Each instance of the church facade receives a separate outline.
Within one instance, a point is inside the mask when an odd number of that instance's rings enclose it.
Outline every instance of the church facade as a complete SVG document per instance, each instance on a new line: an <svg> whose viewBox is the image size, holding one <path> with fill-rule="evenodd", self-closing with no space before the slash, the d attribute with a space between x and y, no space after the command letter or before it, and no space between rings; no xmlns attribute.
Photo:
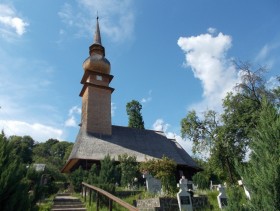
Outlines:
<svg viewBox="0 0 280 211"><path fill-rule="evenodd" d="M98 163L108 154L117 161L118 155L127 154L131 156L136 156L137 162L143 162L148 159L160 159L164 156L171 158L177 163L178 174L183 174L189 178L195 173L201 169L181 146L174 139L168 139L162 131L139 129L113 125L111 121L111 95L115 89L110 87L110 83L113 77L110 73L111 67L110 63L105 56L105 49L102 45L98 19L97 20L94 42L89 48L89 57L84 61L83 65L84 73L81 82L83 85L80 95L82 99L82 109L80 129L71 153L68 160L61 171L64 173L69 173L81 166L85 169L89 169L93 163Z"/></svg>

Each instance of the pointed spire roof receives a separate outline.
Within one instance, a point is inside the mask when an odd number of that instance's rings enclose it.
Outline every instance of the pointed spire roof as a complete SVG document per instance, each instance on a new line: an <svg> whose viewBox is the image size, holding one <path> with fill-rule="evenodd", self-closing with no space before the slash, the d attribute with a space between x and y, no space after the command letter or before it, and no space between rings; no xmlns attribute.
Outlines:
<svg viewBox="0 0 280 211"><path fill-rule="evenodd" d="M97 44L102 45L100 32L99 25L99 20L98 22L99 17L97 16L96 28L94 40L94 44Z"/></svg>

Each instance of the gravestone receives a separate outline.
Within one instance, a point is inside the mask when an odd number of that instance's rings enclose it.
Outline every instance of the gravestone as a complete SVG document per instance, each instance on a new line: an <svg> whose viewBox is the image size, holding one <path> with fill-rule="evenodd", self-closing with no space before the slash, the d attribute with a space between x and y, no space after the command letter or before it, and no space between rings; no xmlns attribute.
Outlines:
<svg viewBox="0 0 280 211"><path fill-rule="evenodd" d="M249 192L243 183L243 180L238 180L238 183L241 187L242 185L246 196L246 199L247 197L250 201L251 199L251 197Z"/></svg>
<svg viewBox="0 0 280 211"><path fill-rule="evenodd" d="M218 191L220 192L218 196L217 197L219 208L222 209L226 207L227 205L227 197L225 191L225 187L221 185L218 186Z"/></svg>
<svg viewBox="0 0 280 211"><path fill-rule="evenodd" d="M194 186L192 181L188 181L187 185L189 192L190 190L193 191L194 190Z"/></svg>
<svg viewBox="0 0 280 211"><path fill-rule="evenodd" d="M35 163L37 164L33 164L33 165L35 169L35 171L40 172L40 171L44 171L46 166L46 164Z"/></svg>
<svg viewBox="0 0 280 211"><path fill-rule="evenodd" d="M143 174L143 178L147 179L146 180L146 183L147 191L153 193L160 193L161 191L161 181L152 177L153 176L148 173L144 173L146 174Z"/></svg>
<svg viewBox="0 0 280 211"><path fill-rule="evenodd" d="M192 211L192 202L190 193L188 191L188 181L183 175L182 177L177 185L180 189L178 193L177 194L177 198L180 211Z"/></svg>

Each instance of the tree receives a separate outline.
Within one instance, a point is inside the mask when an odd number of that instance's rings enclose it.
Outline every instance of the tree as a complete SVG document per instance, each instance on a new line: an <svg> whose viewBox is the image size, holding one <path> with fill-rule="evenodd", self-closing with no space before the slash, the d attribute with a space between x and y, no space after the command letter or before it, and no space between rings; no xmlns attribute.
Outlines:
<svg viewBox="0 0 280 211"><path fill-rule="evenodd" d="M187 138L191 140L193 142L193 146L192 150L194 154L202 154L211 152L213 146L215 141L215 138L217 134L217 130L219 125L219 121L217 115L218 115L215 111L211 110L209 110L203 113L204 115L202 119L201 119L197 116L196 111L192 110L186 115L186 117L181 120L181 133L183 138Z"/></svg>
<svg viewBox="0 0 280 211"><path fill-rule="evenodd" d="M115 184L115 175L116 173L115 168L114 159L111 159L110 155L106 155L102 161L101 159L101 166L99 176L99 184Z"/></svg>
<svg viewBox="0 0 280 211"><path fill-rule="evenodd" d="M225 177L226 180L231 183L235 183L239 176L236 168L235 167L235 161L236 159L239 163L243 161L250 145L251 140L250 135L255 129L256 126L259 119L259 114L262 108L261 102L264 97L270 102L275 105L278 105L279 100L280 88L275 86L273 89L268 89L264 76L265 68L261 67L254 71L251 70L251 65L247 63L241 63L236 65L242 74L242 79L240 83L236 85L235 92L228 93L223 102L223 113L219 116L213 111L209 111L205 112L203 117L199 118L194 111L188 113L186 117L181 122L181 128L182 136L190 139L194 143L193 148L194 154L207 154L206 158L212 166L215 173L221 177Z"/></svg>
<svg viewBox="0 0 280 211"><path fill-rule="evenodd" d="M156 178L160 180L162 184L163 192L168 194L169 193L175 193L176 189L176 182L175 177L176 165L175 161L172 160L165 156L163 156L162 159L155 159L147 160L146 162L142 162L140 165L140 171L143 172L148 172Z"/></svg>
<svg viewBox="0 0 280 211"><path fill-rule="evenodd" d="M20 158L16 155L13 149L13 145L7 141L7 139L3 132L0 136L0 210L6 211L7 210L29 210L30 206L28 195L28 186L27 182L24 177L25 177L26 169L20 162Z"/></svg>
<svg viewBox="0 0 280 211"><path fill-rule="evenodd" d="M98 179L99 171L96 164L93 164L88 172L87 182L92 185L94 185L98 184Z"/></svg>
<svg viewBox="0 0 280 211"><path fill-rule="evenodd" d="M280 156L280 115L275 106L266 100L264 100L262 104L263 109L260 113L259 121L254 132L251 136L252 140L250 147L252 151L250 157L249 163L244 168L243 177L244 183L251 196L250 207L254 210L280 210Z"/></svg>
<svg viewBox="0 0 280 211"><path fill-rule="evenodd" d="M126 154L122 154L124 155L119 155L118 160L120 162L119 167L120 165L121 175L121 185L123 186L127 186L133 184L135 176L136 177L137 177L138 169L138 165L136 161L136 157L134 156L129 156Z"/></svg>
<svg viewBox="0 0 280 211"><path fill-rule="evenodd" d="M81 166L80 167L71 173L69 177L72 185L73 185L74 191L77 192L81 192L82 190L82 182L86 180L87 176L87 172L83 170Z"/></svg>
<svg viewBox="0 0 280 211"><path fill-rule="evenodd" d="M34 145L34 140L29 136L22 136L24 137L18 136L10 136L8 139L8 140L13 147L12 147L16 154L20 157L22 163L29 164L32 162L32 152Z"/></svg>
<svg viewBox="0 0 280 211"><path fill-rule="evenodd" d="M262 109L262 100L265 98L274 105L277 101L277 95L272 90L268 89L267 83L265 79L266 68L260 67L255 70L252 70L252 66L248 63L238 63L237 67L241 73L241 82L235 86L236 93L228 93L226 97L223 101L224 112L221 116L221 120L223 124L219 131L218 138L219 138L215 148L214 162L220 164L227 173L228 182L235 183L239 176L236 168L235 167L235 162L241 163L243 161L250 146L251 140L251 133L253 133L259 120L259 114Z"/></svg>
<svg viewBox="0 0 280 211"><path fill-rule="evenodd" d="M128 127L143 129L144 129L144 123L141 112L142 106L138 101L134 100L130 101L132 102L127 103L126 107L127 115L129 116L129 120Z"/></svg>
<svg viewBox="0 0 280 211"><path fill-rule="evenodd" d="M34 146L33 153L33 161L36 162L40 162L50 164L54 166L59 169L63 166L71 151L73 144L68 142L63 141L59 141L55 139L49 139L47 142L43 143L38 143Z"/></svg>

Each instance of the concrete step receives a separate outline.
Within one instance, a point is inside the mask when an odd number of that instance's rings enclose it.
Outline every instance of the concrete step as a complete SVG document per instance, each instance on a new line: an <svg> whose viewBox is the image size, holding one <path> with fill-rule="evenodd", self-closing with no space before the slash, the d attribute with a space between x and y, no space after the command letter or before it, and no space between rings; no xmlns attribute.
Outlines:
<svg viewBox="0 0 280 211"><path fill-rule="evenodd" d="M51 210L54 211L86 211L86 208L85 208L83 203L76 197L74 197L69 194L57 194L57 195L53 201L54 202L53 206Z"/></svg>
<svg viewBox="0 0 280 211"><path fill-rule="evenodd" d="M55 204L54 203L53 208L82 208L85 206L81 203L77 204Z"/></svg>
<svg viewBox="0 0 280 211"><path fill-rule="evenodd" d="M50 210L52 211L86 211L86 208L54 208L52 209Z"/></svg>

